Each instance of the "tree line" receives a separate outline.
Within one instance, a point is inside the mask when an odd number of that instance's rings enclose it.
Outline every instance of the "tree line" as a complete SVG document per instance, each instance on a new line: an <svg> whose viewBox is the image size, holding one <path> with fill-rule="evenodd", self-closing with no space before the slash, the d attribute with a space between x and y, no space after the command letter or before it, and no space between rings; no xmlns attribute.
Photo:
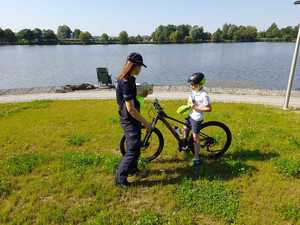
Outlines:
<svg viewBox="0 0 300 225"><path fill-rule="evenodd" d="M259 31L255 26L246 26L230 24L224 24L223 27L218 29L214 33L206 32L202 26L194 25L159 25L151 35L145 35L129 36L126 31L121 31L118 36L109 36L108 34L104 33L98 36L93 36L87 31L82 31L78 29L71 30L70 26L64 25L59 26L56 33L51 29L43 30L38 28L32 29L23 29L15 33L9 28L3 30L0 27L0 44L18 44L22 45L45 44L129 44L152 43L156 43L160 44L165 43L191 43L214 42L244 42L267 41L292 41L296 39L298 30L297 26L294 27L290 26L279 28L275 22L269 28L263 31Z"/></svg>

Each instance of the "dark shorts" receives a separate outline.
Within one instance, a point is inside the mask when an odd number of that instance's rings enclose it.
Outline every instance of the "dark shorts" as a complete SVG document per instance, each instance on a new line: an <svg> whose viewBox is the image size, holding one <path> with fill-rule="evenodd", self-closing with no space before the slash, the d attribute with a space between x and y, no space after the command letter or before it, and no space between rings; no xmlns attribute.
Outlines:
<svg viewBox="0 0 300 225"><path fill-rule="evenodd" d="M196 134L199 134L201 126L202 122L203 123L202 119L201 121L196 121L194 120L190 117L189 117L185 119L185 125L190 128L190 127L192 128L192 132Z"/></svg>

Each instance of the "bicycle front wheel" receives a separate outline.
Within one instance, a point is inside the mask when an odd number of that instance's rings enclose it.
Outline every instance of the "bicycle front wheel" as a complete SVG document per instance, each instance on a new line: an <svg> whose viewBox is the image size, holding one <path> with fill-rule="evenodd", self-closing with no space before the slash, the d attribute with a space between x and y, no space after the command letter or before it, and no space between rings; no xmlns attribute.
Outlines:
<svg viewBox="0 0 300 225"><path fill-rule="evenodd" d="M150 133L145 130L147 129L142 129L142 136L141 134L142 139L141 154L141 158L148 162L152 161L158 157L162 151L164 146L164 141L163 136L160 131L156 128L154 128ZM120 149L121 153L124 157L127 151L126 144L126 138L127 137L123 136L120 142Z"/></svg>
<svg viewBox="0 0 300 225"><path fill-rule="evenodd" d="M211 121L204 123L201 125L201 129L199 134L200 144L200 156L204 158L215 159L217 159L223 156L230 146L231 145L232 137L230 129L224 124L220 122L214 121ZM191 136L189 140L191 152L194 153L194 143L192 135Z"/></svg>

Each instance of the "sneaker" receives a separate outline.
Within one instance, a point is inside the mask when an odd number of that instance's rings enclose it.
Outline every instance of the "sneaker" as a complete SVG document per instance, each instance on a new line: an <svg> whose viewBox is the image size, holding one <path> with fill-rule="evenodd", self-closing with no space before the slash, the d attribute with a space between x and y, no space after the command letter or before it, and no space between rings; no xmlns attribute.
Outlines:
<svg viewBox="0 0 300 225"><path fill-rule="evenodd" d="M131 176L135 176L143 178L147 177L148 174L147 171L138 169L138 168L134 169L127 175Z"/></svg>
<svg viewBox="0 0 300 225"><path fill-rule="evenodd" d="M134 168L127 174L130 176L136 175L140 173L141 173L141 169L140 171L138 168Z"/></svg>
<svg viewBox="0 0 300 225"><path fill-rule="evenodd" d="M202 164L200 159L198 160L194 160L193 163L193 167L192 165L193 169L193 173L196 178L199 178L200 177L201 165Z"/></svg>
<svg viewBox="0 0 300 225"><path fill-rule="evenodd" d="M200 169L201 165L202 164L200 159L197 159L193 160L193 167L197 169Z"/></svg>
<svg viewBox="0 0 300 225"><path fill-rule="evenodd" d="M189 148L187 139L181 139L179 144L178 149L180 152L183 151L187 151Z"/></svg>
<svg viewBox="0 0 300 225"><path fill-rule="evenodd" d="M125 181L121 183L116 181L115 184L117 187L125 189L129 187L130 187L131 183L129 183L126 179Z"/></svg>

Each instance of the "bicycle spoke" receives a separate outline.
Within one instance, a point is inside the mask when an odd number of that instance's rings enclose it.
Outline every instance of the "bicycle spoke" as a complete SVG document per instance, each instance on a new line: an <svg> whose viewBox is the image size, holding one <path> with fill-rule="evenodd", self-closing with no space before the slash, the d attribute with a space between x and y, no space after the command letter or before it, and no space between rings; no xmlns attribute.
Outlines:
<svg viewBox="0 0 300 225"><path fill-rule="evenodd" d="M227 137L225 131L219 127L215 126L209 126L202 129L200 135L199 133L200 143L200 154L203 156L207 156L211 154L215 154L221 152L223 149L227 140Z"/></svg>

